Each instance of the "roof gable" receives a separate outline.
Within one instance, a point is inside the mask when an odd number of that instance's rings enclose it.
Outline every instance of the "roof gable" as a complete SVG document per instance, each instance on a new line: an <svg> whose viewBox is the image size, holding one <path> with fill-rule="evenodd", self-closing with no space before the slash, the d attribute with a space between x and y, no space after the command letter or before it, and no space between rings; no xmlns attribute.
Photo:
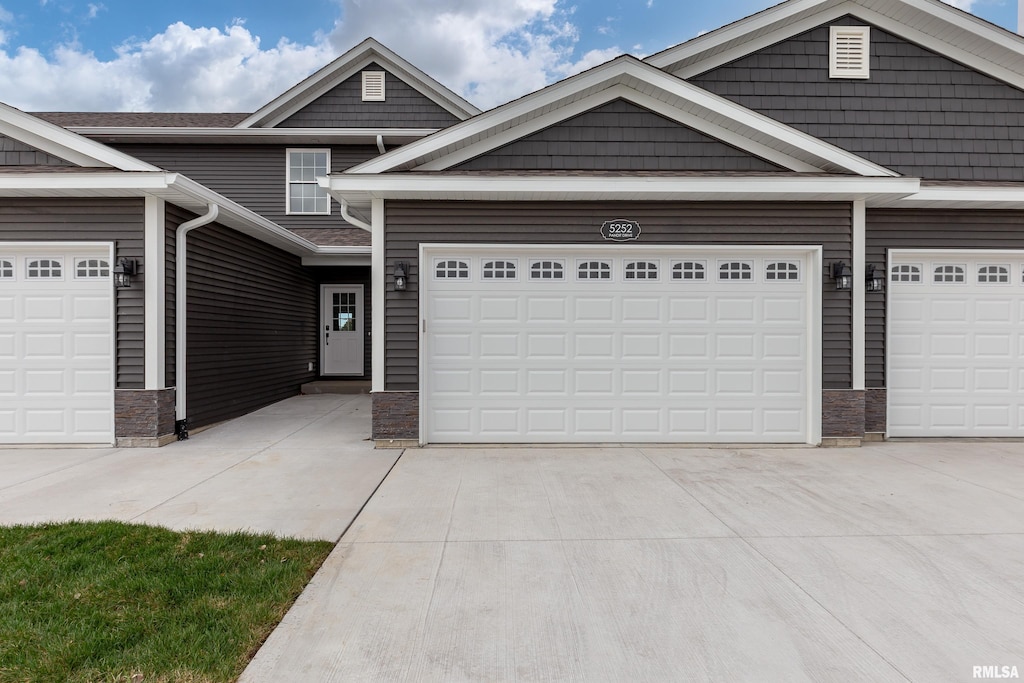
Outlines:
<svg viewBox="0 0 1024 683"><path fill-rule="evenodd" d="M625 100L783 168L800 172L822 172L894 177L895 173L676 78L626 55L589 70L351 169L346 173L376 173L414 169L428 171L449 169L561 122L616 100Z"/></svg>
<svg viewBox="0 0 1024 683"><path fill-rule="evenodd" d="M276 127L372 64L376 63L459 120L464 120L478 113L479 109L372 38L369 38L281 95L238 124L238 128Z"/></svg>
<svg viewBox="0 0 1024 683"><path fill-rule="evenodd" d="M780 4L646 58L646 62L683 78L690 78L852 13L873 25L1017 87L1024 88L1024 38L939 0L787 0Z"/></svg>
<svg viewBox="0 0 1024 683"><path fill-rule="evenodd" d="M55 167L74 166L66 160L49 154L13 138L0 135L0 166L23 166L38 166Z"/></svg>

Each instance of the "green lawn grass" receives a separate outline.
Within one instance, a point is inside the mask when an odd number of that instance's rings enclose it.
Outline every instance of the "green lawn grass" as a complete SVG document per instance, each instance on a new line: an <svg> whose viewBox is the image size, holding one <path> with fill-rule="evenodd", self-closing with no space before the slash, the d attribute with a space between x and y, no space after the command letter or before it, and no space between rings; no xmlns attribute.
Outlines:
<svg viewBox="0 0 1024 683"><path fill-rule="evenodd" d="M199 533L178 533L160 528L111 522L72 523L0 528L0 682L174 682L203 683L235 680L332 549L331 543L276 539L270 535Z"/></svg>

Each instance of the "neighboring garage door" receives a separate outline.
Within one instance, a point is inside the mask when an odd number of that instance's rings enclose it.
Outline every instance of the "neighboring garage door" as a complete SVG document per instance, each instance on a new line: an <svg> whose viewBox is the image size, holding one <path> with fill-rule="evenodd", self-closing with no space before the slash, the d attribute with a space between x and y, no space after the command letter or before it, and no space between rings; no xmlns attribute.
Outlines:
<svg viewBox="0 0 1024 683"><path fill-rule="evenodd" d="M1024 287L1022 283L1023 253L965 252L936 252L914 253L892 250L890 257L888 332L888 433L894 437L986 436L993 437L1024 436Z"/></svg>
<svg viewBox="0 0 1024 683"><path fill-rule="evenodd" d="M109 245L0 244L0 424L0 443L113 443L113 299Z"/></svg>
<svg viewBox="0 0 1024 683"><path fill-rule="evenodd" d="M424 245L421 254L421 309L424 334L421 350L421 421L423 442L732 442L815 443L820 440L820 252L814 248L787 249L613 248Z"/></svg>

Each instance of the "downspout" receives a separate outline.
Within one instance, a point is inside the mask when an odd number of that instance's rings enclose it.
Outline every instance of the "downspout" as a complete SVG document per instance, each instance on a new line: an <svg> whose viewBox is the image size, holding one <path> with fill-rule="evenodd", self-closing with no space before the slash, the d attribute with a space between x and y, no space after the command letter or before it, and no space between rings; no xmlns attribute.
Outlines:
<svg viewBox="0 0 1024 683"><path fill-rule="evenodd" d="M363 221L358 219L350 214L348 204L345 199L337 198L340 205L340 214L343 220L356 227L372 233L372 226Z"/></svg>
<svg viewBox="0 0 1024 683"><path fill-rule="evenodd" d="M180 441L188 438L186 391L187 325L187 234L194 229L204 226L216 220L219 214L219 205L210 203L206 214L181 224L176 230L176 250L175 254L176 282L175 314L176 322L175 344L176 358L175 368L176 374L176 417L175 430Z"/></svg>
<svg viewBox="0 0 1024 683"><path fill-rule="evenodd" d="M376 137L377 146L380 153L382 155L386 153L386 149L383 140L383 135L379 133ZM1022 3L1024 0L1021 0Z"/></svg>

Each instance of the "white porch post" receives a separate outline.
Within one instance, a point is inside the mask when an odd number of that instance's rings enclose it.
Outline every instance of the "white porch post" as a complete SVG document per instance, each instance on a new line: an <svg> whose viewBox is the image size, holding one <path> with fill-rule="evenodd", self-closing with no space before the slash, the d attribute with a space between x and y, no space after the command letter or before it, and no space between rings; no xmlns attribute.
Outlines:
<svg viewBox="0 0 1024 683"><path fill-rule="evenodd" d="M386 282L384 232L385 224L385 203L383 199L373 199L371 213L372 239L371 271L372 305L372 392L383 392L385 387L385 290Z"/></svg>
<svg viewBox="0 0 1024 683"><path fill-rule="evenodd" d="M165 200L147 195L145 199L144 259L145 278L144 347L145 360L144 364L145 390L159 390L166 388L166 364L165 360L166 338L165 301L166 297L165 276L166 267L165 220Z"/></svg>
<svg viewBox="0 0 1024 683"><path fill-rule="evenodd" d="M852 295L853 299L852 324L852 390L865 390L866 316L865 305L866 281L866 206L863 200L853 201L852 213L853 229L852 260L853 282Z"/></svg>

